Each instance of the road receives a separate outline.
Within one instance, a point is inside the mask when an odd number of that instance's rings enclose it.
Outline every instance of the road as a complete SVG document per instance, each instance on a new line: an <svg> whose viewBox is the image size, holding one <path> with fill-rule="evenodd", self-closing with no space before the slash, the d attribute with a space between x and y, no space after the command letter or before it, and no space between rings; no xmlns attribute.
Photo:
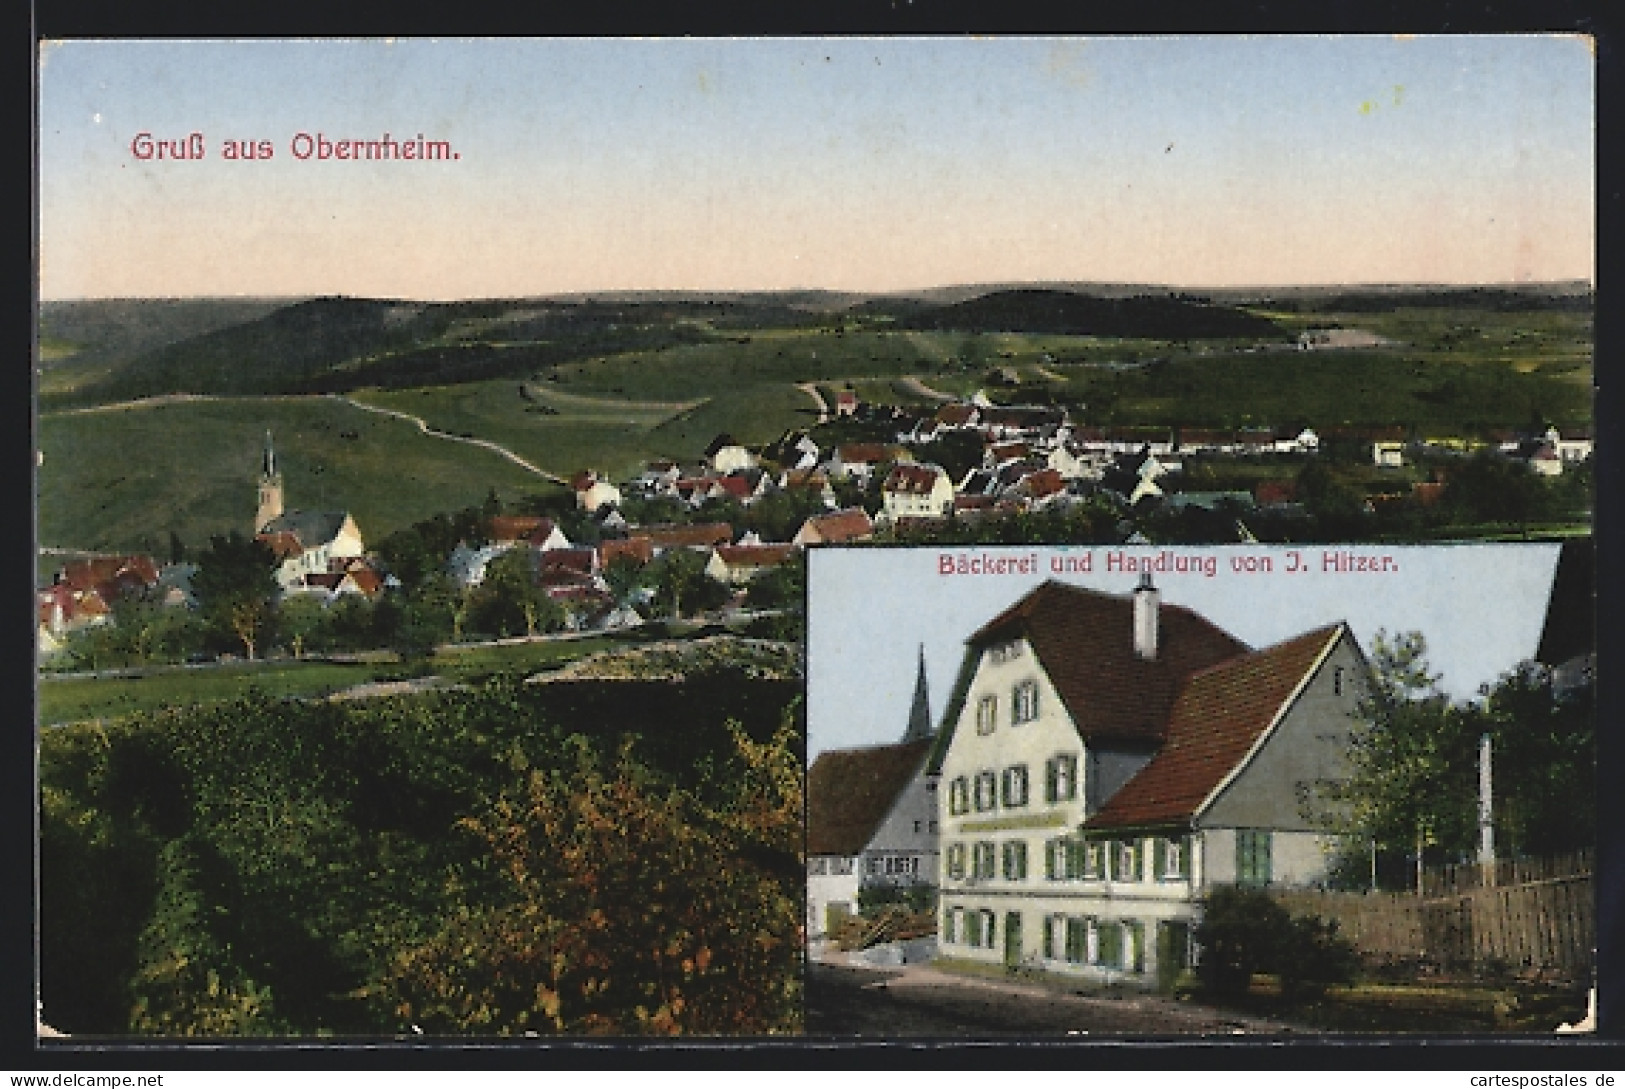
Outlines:
<svg viewBox="0 0 1625 1089"><path fill-rule="evenodd" d="M979 1038L1004 1036L1133 1037L1272 1035L1300 1031L1286 1024L1247 1017L1157 995L1078 995L1039 985L948 973L922 964L891 968L856 967L845 964L809 961L806 984L806 1032L816 1036L854 1036Z"/></svg>

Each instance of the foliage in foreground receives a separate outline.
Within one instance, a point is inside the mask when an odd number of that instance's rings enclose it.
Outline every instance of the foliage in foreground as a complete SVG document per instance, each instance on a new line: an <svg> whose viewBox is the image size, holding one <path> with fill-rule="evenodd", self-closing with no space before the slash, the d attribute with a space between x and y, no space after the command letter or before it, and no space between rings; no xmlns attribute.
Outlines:
<svg viewBox="0 0 1625 1089"><path fill-rule="evenodd" d="M1204 987L1215 994L1230 996L1245 993L1255 972L1278 974L1284 998L1303 999L1323 993L1329 985L1352 982L1358 958L1351 944L1337 933L1337 923L1310 916L1292 916L1263 891L1226 885L1213 891L1195 936L1202 950L1197 973Z"/></svg>
<svg viewBox="0 0 1625 1089"><path fill-rule="evenodd" d="M799 1025L800 735L793 716L796 681L750 681L728 671L675 683L601 682L527 686L500 679L481 688L342 704L250 699L49 730L41 744L41 974L45 1017L65 1032L209 1036L460 1032L791 1032ZM515 995L513 973L525 963L547 968Z"/></svg>
<svg viewBox="0 0 1625 1089"><path fill-rule="evenodd" d="M403 1017L431 1033L769 1033L794 1028L799 1009L798 955L800 774L786 735L758 745L734 729L745 774L725 808L712 808L693 795L662 784L623 751L610 767L585 747L577 747L571 768L530 774L521 788L506 793L484 814L462 820L494 864L501 890L494 899L461 895L449 920L434 936L399 955L386 985Z"/></svg>

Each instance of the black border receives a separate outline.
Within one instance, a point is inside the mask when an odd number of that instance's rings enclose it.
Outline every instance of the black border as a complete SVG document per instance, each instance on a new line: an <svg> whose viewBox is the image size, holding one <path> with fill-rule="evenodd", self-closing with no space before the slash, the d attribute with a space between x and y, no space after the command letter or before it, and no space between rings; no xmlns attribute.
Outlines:
<svg viewBox="0 0 1625 1089"><path fill-rule="evenodd" d="M168 0L32 0L30 62L42 38L232 38L328 36L652 36L1000 34L1323 34L1576 32L1593 35L1598 61L1597 288L1604 300L1616 277L1620 198L1616 148L1605 134L1620 127L1617 24L1596 0L1437 0L1303 4L1284 0L1146 0L1103 8L1043 0L976 4L947 0L835 0L817 5L608 3L541 9L510 0L470 0L432 5L306 0L251 6ZM1395 1039L1329 1038L1152 1041L788 1040L485 1042L453 1041L187 1045L109 1041L105 1050L84 1039L37 1046L33 1032L33 906L19 890L0 901L0 1069L34 1073L160 1070L420 1070L561 1068L652 1069L912 1068L950 1070L1077 1067L1106 1070L1298 1070L1331 1069L1594 1071L1619 1068L1625 1040L1625 995L1600 988L1601 1032L1594 1038ZM1620 660L1625 581L1603 546L1598 567L1599 742L1600 784L1619 782L1625 763L1625 684L1612 681L1606 664ZM1622 320L1604 301L1596 310L1597 537L1613 543L1622 493L1622 462L1613 440L1625 424L1609 363L1620 349ZM32 736L19 715L12 719L0 768L0 826L8 874L34 873L35 831ZM15 607L32 609L33 433L30 425L5 430L4 481L11 501L6 540L17 571ZM1599 843L1599 977L1625 981L1625 836L1603 835ZM7 640L14 692L28 692L31 726L34 686L31 639ZM1625 830L1625 791L1600 789L1599 828ZM16 362L7 374L14 411L32 403L32 377ZM29 328L37 308L36 239L31 238ZM29 144L33 150L36 116L31 110Z"/></svg>

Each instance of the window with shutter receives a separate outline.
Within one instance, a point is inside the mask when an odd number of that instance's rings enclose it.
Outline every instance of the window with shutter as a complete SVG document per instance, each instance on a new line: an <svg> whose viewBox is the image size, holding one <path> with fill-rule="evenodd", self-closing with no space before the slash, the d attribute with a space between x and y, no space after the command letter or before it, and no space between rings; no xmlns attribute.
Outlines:
<svg viewBox="0 0 1625 1089"><path fill-rule="evenodd" d="M1028 797L1028 773L1027 766L1023 764L1009 767L1004 770L1002 776L1002 804L1006 807L1015 808L1027 806Z"/></svg>
<svg viewBox="0 0 1625 1089"><path fill-rule="evenodd" d="M1003 875L1005 879L1014 881L1025 880L1027 873L1027 845L1025 841L1007 841L1002 848Z"/></svg>
<svg viewBox="0 0 1625 1089"><path fill-rule="evenodd" d="M1019 725L1036 719L1038 715L1038 687L1036 681L1028 680L1016 685L1012 692L1012 725Z"/></svg>
<svg viewBox="0 0 1625 1089"><path fill-rule="evenodd" d="M960 881L965 875L965 845L961 843L953 843L948 846L947 857L947 870L949 878Z"/></svg>
<svg viewBox="0 0 1625 1089"><path fill-rule="evenodd" d="M977 705L976 730L978 735L987 735L993 733L997 723L997 696L989 695L981 698Z"/></svg>
<svg viewBox="0 0 1625 1089"><path fill-rule="evenodd" d="M1121 923L1107 922L1098 926L1099 942L1097 963L1107 967L1118 968L1123 967L1123 935Z"/></svg>
<svg viewBox="0 0 1625 1089"><path fill-rule="evenodd" d="M1125 948L1124 967L1131 972L1141 973L1145 972L1145 924L1137 919L1125 923Z"/></svg>
<svg viewBox="0 0 1625 1089"><path fill-rule="evenodd" d="M968 801L968 783L966 778L962 776L954 779L950 784L949 799L950 815L958 815L967 812L969 808Z"/></svg>
<svg viewBox="0 0 1625 1089"><path fill-rule="evenodd" d="M1236 864L1237 884L1247 887L1263 887L1271 882L1271 832L1266 829L1239 829L1236 833Z"/></svg>
<svg viewBox="0 0 1625 1089"><path fill-rule="evenodd" d="M976 776L974 794L974 803L976 811L984 811L993 810L997 805L997 796L998 780L996 774L992 771L983 771Z"/></svg>
<svg viewBox="0 0 1625 1089"><path fill-rule="evenodd" d="M1084 919L1070 918L1066 920L1066 960L1073 963L1084 963L1087 958L1087 924Z"/></svg>
<svg viewBox="0 0 1625 1089"><path fill-rule="evenodd" d="M1084 842L1082 851L1083 855L1082 875L1085 879L1098 880L1104 877L1104 864L1106 844L1101 841L1093 840Z"/></svg>

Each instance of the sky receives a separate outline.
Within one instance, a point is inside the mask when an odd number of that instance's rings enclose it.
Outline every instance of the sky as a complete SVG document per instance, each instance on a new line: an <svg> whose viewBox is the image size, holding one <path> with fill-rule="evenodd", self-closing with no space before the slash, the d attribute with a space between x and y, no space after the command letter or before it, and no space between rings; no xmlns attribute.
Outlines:
<svg viewBox="0 0 1625 1089"><path fill-rule="evenodd" d="M1204 286L1393 282L1475 283L1592 279L1594 263L1594 60L1591 40L1574 36L1478 35L1437 37L578 39L219 41L60 41L43 45L38 70L40 297L338 295L447 299L626 289L892 291L954 283L1063 280ZM329 140L445 140L456 159L363 161L295 157L298 135ZM203 136L203 159L138 159L137 137L180 142L195 131ZM270 141L270 160L227 161L226 140Z"/></svg>
<svg viewBox="0 0 1625 1089"><path fill-rule="evenodd" d="M1465 701L1536 652L1560 546L1501 544L1435 546L1301 546L1298 551L1303 570L1288 571L1294 562L1287 547L1121 548L1103 546L813 549L808 556L808 760L827 749L897 743L907 724L923 647L933 720L939 725L970 634L1049 577L1115 594L1131 592L1140 576L1106 570L1112 553L1153 561L1160 555L1186 559L1189 571L1153 574L1165 604L1185 605L1257 650L1341 619L1369 655L1377 633L1421 632L1442 691ZM1032 575L942 575L941 557L1021 557L1036 555L1037 572ZM1391 559L1392 571L1340 573L1323 570L1323 552ZM1052 558L1078 560L1092 553L1092 572L1053 575ZM1271 570L1232 570L1232 559L1259 561L1268 559ZM1211 577L1196 569L1203 560L1213 563Z"/></svg>

